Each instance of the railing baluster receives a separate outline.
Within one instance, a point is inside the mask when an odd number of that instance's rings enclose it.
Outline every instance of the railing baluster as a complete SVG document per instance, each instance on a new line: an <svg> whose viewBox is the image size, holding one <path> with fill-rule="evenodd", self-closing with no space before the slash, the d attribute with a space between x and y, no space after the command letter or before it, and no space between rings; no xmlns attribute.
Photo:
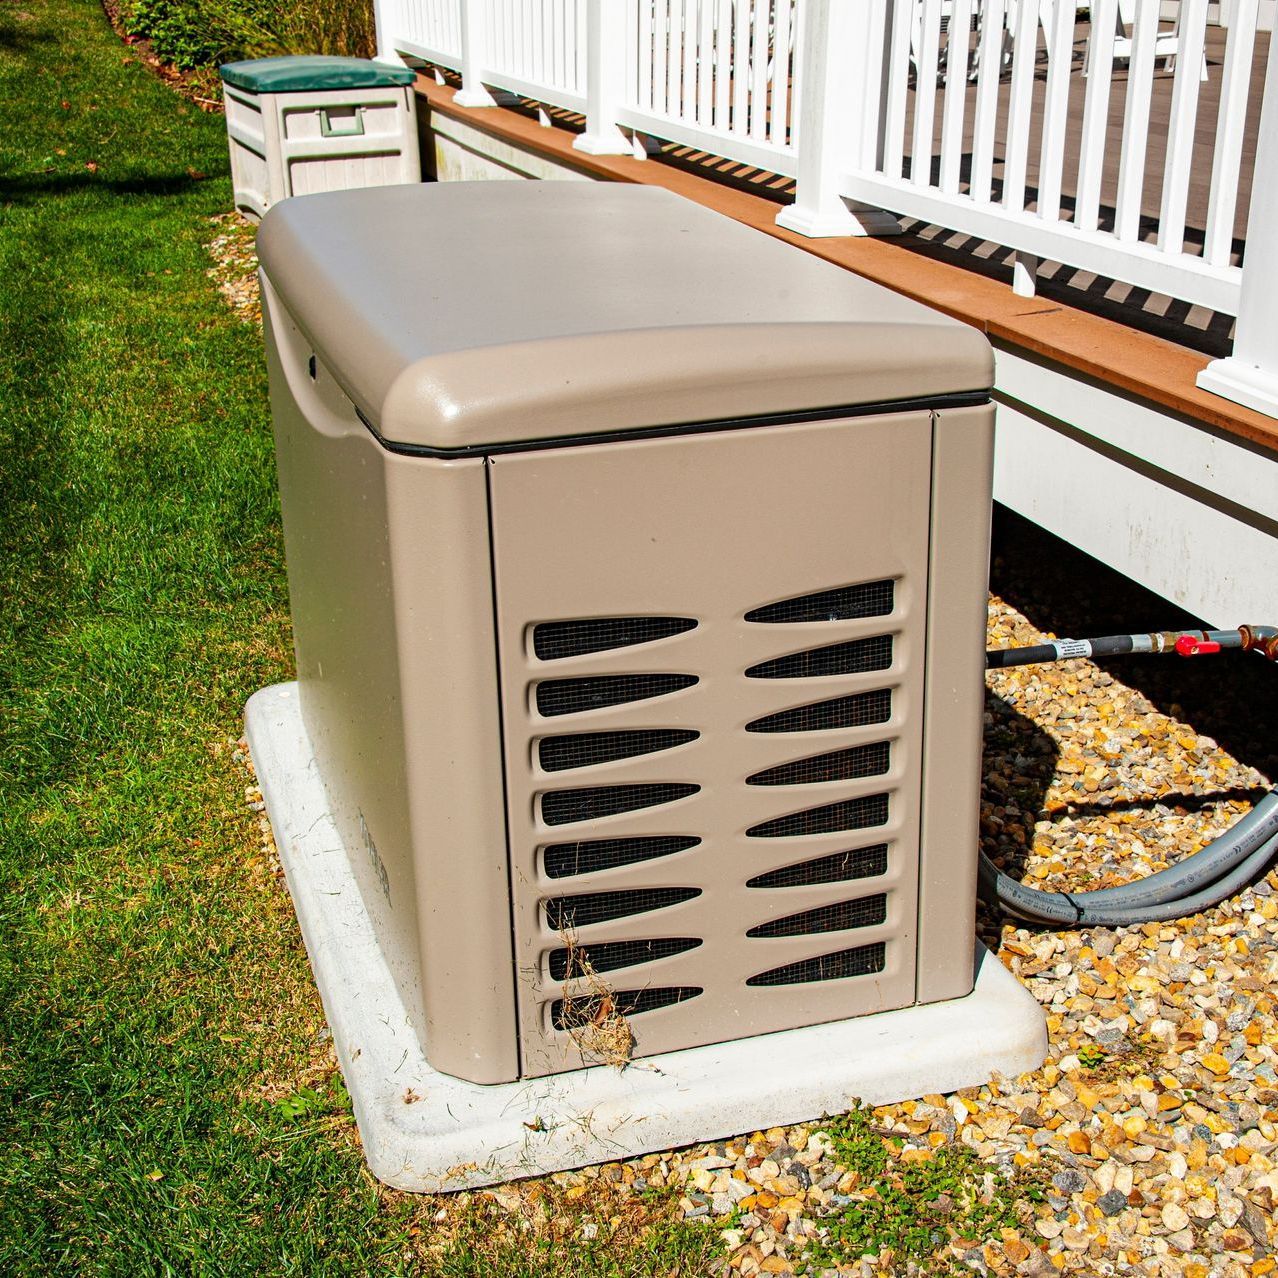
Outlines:
<svg viewBox="0 0 1278 1278"><path fill-rule="evenodd" d="M683 0L681 23L682 55L682 73L679 114L682 119L695 121L697 105L696 74L697 8L698 0Z"/></svg>
<svg viewBox="0 0 1278 1278"><path fill-rule="evenodd" d="M1117 20L1117 0L1095 0L1091 12L1091 27L1087 50L1087 77L1078 172L1074 225L1082 230L1095 230L1099 222L1099 207L1104 174L1111 95L1114 45Z"/></svg>
<svg viewBox="0 0 1278 1278"><path fill-rule="evenodd" d="M732 131L744 137L748 130L748 55L751 0L734 0L734 33L732 63Z"/></svg>
<svg viewBox="0 0 1278 1278"><path fill-rule="evenodd" d="M1019 0L1013 51L1013 64L1006 136L1002 204L1009 210L1021 211L1024 207L1028 147L1030 135L1034 79L1037 57L1039 0Z"/></svg>
<svg viewBox="0 0 1278 1278"><path fill-rule="evenodd" d="M1234 8L1228 35L1221 84L1209 196L1204 256L1211 264L1228 265L1231 259L1248 96L1251 78L1259 0L1234 0Z"/></svg>
<svg viewBox="0 0 1278 1278"><path fill-rule="evenodd" d="M1040 158L1037 209L1039 216L1049 220L1058 220L1060 215L1061 194L1073 53L1076 12L1074 0L1056 0L1051 19L1051 35L1048 54L1049 60Z"/></svg>
<svg viewBox="0 0 1278 1278"><path fill-rule="evenodd" d="M1195 138L1201 70L1204 58L1208 0L1181 0L1179 23L1179 38L1168 132L1159 223L1158 246L1164 252L1177 254L1183 251L1189 182L1194 163Z"/></svg>
<svg viewBox="0 0 1278 1278"><path fill-rule="evenodd" d="M668 22L667 20L666 99L666 113L677 118L682 116L681 76L682 0L666 0Z"/></svg>
<svg viewBox="0 0 1278 1278"><path fill-rule="evenodd" d="M695 80L696 91L695 104L695 118L698 124L708 126L711 122L713 95L712 68L713 28L712 24L713 0L691 0L695 7L696 17Z"/></svg>
<svg viewBox="0 0 1278 1278"><path fill-rule="evenodd" d="M789 81L789 59L791 28L791 0L774 0L775 12L771 65L771 105L769 135L770 141L785 145L790 88Z"/></svg>
<svg viewBox="0 0 1278 1278"><path fill-rule="evenodd" d="M638 0L637 65L638 90L637 96L640 107L648 111L653 110L653 82L656 52L653 36L655 20L655 7L652 0Z"/></svg>
<svg viewBox="0 0 1278 1278"><path fill-rule="evenodd" d="M1159 0L1136 0L1137 7L1129 66L1116 207L1116 234L1120 240L1133 241L1140 238L1140 227L1156 42L1160 5Z"/></svg>
<svg viewBox="0 0 1278 1278"><path fill-rule="evenodd" d="M667 51L669 6L673 0L655 0L654 11L654 27L653 46L654 50L653 71L653 84L654 88L653 109L660 114L667 114Z"/></svg>
<svg viewBox="0 0 1278 1278"><path fill-rule="evenodd" d="M940 189L957 195L959 188L964 141L967 82L970 48L970 31L974 0L954 0L950 21L946 63L946 75L941 140Z"/></svg>
<svg viewBox="0 0 1278 1278"><path fill-rule="evenodd" d="M942 0L922 0L921 11L918 15L919 28L915 46L915 68L914 124L911 153L910 178L917 185L930 185L933 147L939 54L939 36Z"/></svg>
<svg viewBox="0 0 1278 1278"><path fill-rule="evenodd" d="M889 177L898 178L903 175L905 122L914 9L919 0L889 0L890 28L888 43L888 70L885 107L883 119L883 170Z"/></svg>
<svg viewBox="0 0 1278 1278"><path fill-rule="evenodd" d="M991 198L993 153L997 119L998 97L1005 40L1006 0L985 0L981 10L977 85L973 131L973 145L969 191L973 199L986 202Z"/></svg>
<svg viewBox="0 0 1278 1278"><path fill-rule="evenodd" d="M766 138L768 50L770 0L750 0L752 17L750 77L751 87L749 136L760 141Z"/></svg>
<svg viewBox="0 0 1278 1278"><path fill-rule="evenodd" d="M730 126L730 98L732 63L732 48L731 44L733 7L732 0L717 0L715 24L714 71L714 108L713 121L716 128L727 132Z"/></svg>

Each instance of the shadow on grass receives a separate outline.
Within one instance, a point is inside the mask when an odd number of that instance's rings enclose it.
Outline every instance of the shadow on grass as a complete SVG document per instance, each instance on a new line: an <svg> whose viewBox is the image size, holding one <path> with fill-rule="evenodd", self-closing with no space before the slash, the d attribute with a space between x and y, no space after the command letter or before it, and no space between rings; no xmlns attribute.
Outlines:
<svg viewBox="0 0 1278 1278"><path fill-rule="evenodd" d="M50 32L39 28L33 29L20 25L18 21L5 14L0 17L0 53L20 55L25 54L32 54L43 48L52 46L58 43Z"/></svg>
<svg viewBox="0 0 1278 1278"><path fill-rule="evenodd" d="M3 201L6 206L38 204L46 199L78 194L86 191L109 196L167 197L183 194L209 177L222 176L218 173L196 177L186 172L142 177L114 178L86 170L78 173L52 173L41 176L11 176L4 179Z"/></svg>

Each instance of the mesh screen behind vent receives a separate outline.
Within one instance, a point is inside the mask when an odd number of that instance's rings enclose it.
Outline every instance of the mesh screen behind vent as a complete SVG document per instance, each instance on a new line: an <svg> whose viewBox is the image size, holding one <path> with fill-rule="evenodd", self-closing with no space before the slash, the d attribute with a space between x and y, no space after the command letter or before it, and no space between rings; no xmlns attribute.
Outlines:
<svg viewBox="0 0 1278 1278"><path fill-rule="evenodd" d="M611 1007L624 1016L630 1017L676 1004L696 997L704 991L699 987L664 987L641 990L617 991L608 996ZM593 1024L608 1013L602 996L588 996L570 1000L558 999L552 1004L551 1017L554 1028L558 1030L568 1030Z"/></svg>
<svg viewBox="0 0 1278 1278"><path fill-rule="evenodd" d="M633 966L678 954L699 946L703 943L697 938L656 938L603 943L554 950L550 955L549 967L552 980L561 981L586 976L592 971L600 973Z"/></svg>
<svg viewBox="0 0 1278 1278"><path fill-rule="evenodd" d="M588 733L549 737L539 741L538 756L542 769L549 772L585 767L666 750L696 740L700 733L690 730L647 730Z"/></svg>
<svg viewBox="0 0 1278 1278"><path fill-rule="evenodd" d="M889 615L894 609L894 581L880 580L800 596L755 609L745 614L745 621L756 623L800 623L854 619Z"/></svg>
<svg viewBox="0 0 1278 1278"><path fill-rule="evenodd" d="M746 731L760 733L777 733L822 731L869 725L886 722L892 714L892 693L888 688L871 691L791 708L746 723Z"/></svg>
<svg viewBox="0 0 1278 1278"><path fill-rule="evenodd" d="M753 888L781 888L847 881L879 876L887 872L887 844L878 844L870 847L841 852L770 871L749 880L747 886Z"/></svg>
<svg viewBox="0 0 1278 1278"><path fill-rule="evenodd" d="M695 685L698 681L695 675L663 674L638 674L541 681L536 686L537 712L546 717L575 713L662 696Z"/></svg>
<svg viewBox="0 0 1278 1278"><path fill-rule="evenodd" d="M761 823L747 830L747 837L766 838L794 837L866 828L885 824L888 818L888 794L865 796L790 814Z"/></svg>
<svg viewBox="0 0 1278 1278"><path fill-rule="evenodd" d="M594 820L622 813L670 803L697 793L701 787L691 784L632 784L546 792L541 797L542 820L549 826Z"/></svg>
<svg viewBox="0 0 1278 1278"><path fill-rule="evenodd" d="M558 878L595 873L673 854L699 845L702 839L692 836L654 836L571 842L546 846L543 851L543 869L548 878Z"/></svg>
<svg viewBox="0 0 1278 1278"><path fill-rule="evenodd" d="M753 938L783 937L839 931L882 924L886 919L886 895L881 893L874 896L824 906L758 925L747 932L747 936Z"/></svg>
<svg viewBox="0 0 1278 1278"><path fill-rule="evenodd" d="M883 670L891 665L893 657L893 636L880 635L785 655L748 668L745 672L747 677L777 679L829 677Z"/></svg>
<svg viewBox="0 0 1278 1278"><path fill-rule="evenodd" d="M541 660L553 660L651 642L696 628L697 623L694 619L681 617L628 617L623 618L585 619L537 624L533 630L533 644L535 655Z"/></svg>
<svg viewBox="0 0 1278 1278"><path fill-rule="evenodd" d="M782 786L832 782L885 774L889 770L890 746L888 742L878 742L797 760L762 771L747 778L747 784L759 786Z"/></svg>
<svg viewBox="0 0 1278 1278"><path fill-rule="evenodd" d="M662 909L702 895L699 888L676 887L672 888L652 888L584 894L547 899L544 904L547 925L554 932L564 932L602 922Z"/></svg>
<svg viewBox="0 0 1278 1278"><path fill-rule="evenodd" d="M874 944L841 951L780 966L750 978L745 982L749 986L773 986L809 983L876 974L884 971L886 947L882 941Z"/></svg>

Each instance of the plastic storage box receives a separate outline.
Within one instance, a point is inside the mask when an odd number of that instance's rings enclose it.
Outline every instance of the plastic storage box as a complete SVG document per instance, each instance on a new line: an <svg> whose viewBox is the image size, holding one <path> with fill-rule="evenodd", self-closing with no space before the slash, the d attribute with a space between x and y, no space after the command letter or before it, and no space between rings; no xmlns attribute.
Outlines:
<svg viewBox="0 0 1278 1278"><path fill-rule="evenodd" d="M221 68L236 208L259 219L271 205L287 197L325 191L420 182L421 177L412 70L354 58L313 56L274 58L225 64Z"/></svg>
<svg viewBox="0 0 1278 1278"><path fill-rule="evenodd" d="M324 196L274 209L259 233L272 396L303 723L383 954L433 1068L482 1084L547 1075L608 1059L603 1030L622 1018L640 1056L966 996L971 991L993 414L991 347L978 331L664 191L626 184L449 183Z"/></svg>

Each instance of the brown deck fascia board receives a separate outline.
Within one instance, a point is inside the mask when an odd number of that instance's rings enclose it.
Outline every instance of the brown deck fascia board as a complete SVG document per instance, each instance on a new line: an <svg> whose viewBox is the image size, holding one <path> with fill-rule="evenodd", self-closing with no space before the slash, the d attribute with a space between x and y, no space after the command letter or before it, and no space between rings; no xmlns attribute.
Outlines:
<svg viewBox="0 0 1278 1278"><path fill-rule="evenodd" d="M1278 421L1199 389L1194 382L1209 358L1193 350L1062 303L1015 295L1007 284L909 251L887 238L855 237L805 238L776 226L777 202L654 160L637 160L629 156L593 156L572 148L573 134L502 107L464 108L453 103L455 89L419 74L416 90L433 111L598 179L659 185L975 326L995 342L1043 357L1221 432L1278 451Z"/></svg>

